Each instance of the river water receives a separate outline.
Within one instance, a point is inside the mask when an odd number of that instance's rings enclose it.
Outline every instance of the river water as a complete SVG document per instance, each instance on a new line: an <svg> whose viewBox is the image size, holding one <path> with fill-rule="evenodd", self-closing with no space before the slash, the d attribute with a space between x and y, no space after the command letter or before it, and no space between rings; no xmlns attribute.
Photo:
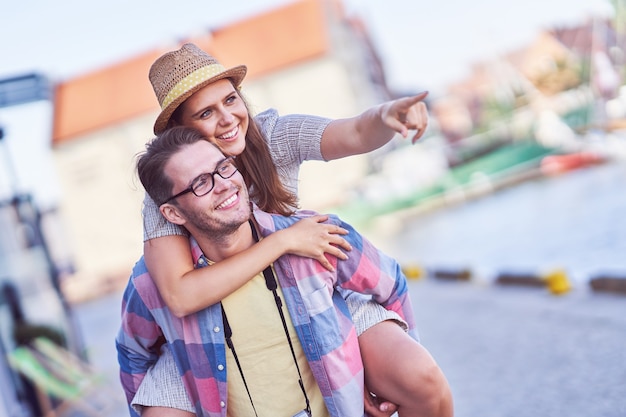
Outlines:
<svg viewBox="0 0 626 417"><path fill-rule="evenodd" d="M500 273L542 274L557 269L564 269L573 283L586 283L589 278L603 273L626 278L626 164L617 162L583 169L551 177L545 177L508 188L477 199L423 214L415 215L386 223L389 227L387 233L376 231L381 240L376 242L401 262L416 264L426 269L458 270L469 269L476 278L488 281Z"/></svg>

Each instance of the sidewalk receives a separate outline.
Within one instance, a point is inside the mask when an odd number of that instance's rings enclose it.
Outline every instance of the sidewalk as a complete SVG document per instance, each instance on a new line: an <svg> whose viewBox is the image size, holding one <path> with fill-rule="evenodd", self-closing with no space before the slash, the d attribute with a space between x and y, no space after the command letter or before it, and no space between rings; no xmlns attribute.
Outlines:
<svg viewBox="0 0 626 417"><path fill-rule="evenodd" d="M78 304L73 308L83 337L85 347L90 363L106 377L115 392L119 393L117 400L120 405L115 407L115 413L108 417L129 417L125 398L119 380L119 370L114 340L118 330L120 321L121 301L122 297L121 293L110 293L99 298Z"/></svg>
<svg viewBox="0 0 626 417"><path fill-rule="evenodd" d="M447 375L455 400L456 417L613 417L626 416L626 297L580 290L556 297L543 288L481 286L473 283L424 280L410 283L422 343L428 348Z"/></svg>

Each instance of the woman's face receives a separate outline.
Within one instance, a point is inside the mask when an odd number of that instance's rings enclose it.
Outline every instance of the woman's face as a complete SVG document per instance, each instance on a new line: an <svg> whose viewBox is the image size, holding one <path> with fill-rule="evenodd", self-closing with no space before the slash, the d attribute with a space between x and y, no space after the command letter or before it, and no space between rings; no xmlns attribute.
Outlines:
<svg viewBox="0 0 626 417"><path fill-rule="evenodd" d="M217 145L226 156L238 155L243 151L246 145L245 138L249 123L249 115L244 102L231 82L226 78L206 86L192 95L181 105L179 122L186 126L195 128L204 134L209 140Z"/></svg>

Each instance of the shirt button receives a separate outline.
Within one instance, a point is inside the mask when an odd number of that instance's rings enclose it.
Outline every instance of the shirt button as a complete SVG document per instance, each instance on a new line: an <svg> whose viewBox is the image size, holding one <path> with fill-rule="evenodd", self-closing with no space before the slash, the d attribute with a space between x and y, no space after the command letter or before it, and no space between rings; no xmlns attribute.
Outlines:
<svg viewBox="0 0 626 417"><path fill-rule="evenodd" d="M219 333L220 329L218 326L215 326L213 329L213 330L215 333Z"/></svg>
<svg viewBox="0 0 626 417"><path fill-rule="evenodd" d="M225 402L224 401L220 401L220 405L223 409L225 406Z"/></svg>
<svg viewBox="0 0 626 417"><path fill-rule="evenodd" d="M217 368L221 371L224 370L224 365L220 364L219 364Z"/></svg>

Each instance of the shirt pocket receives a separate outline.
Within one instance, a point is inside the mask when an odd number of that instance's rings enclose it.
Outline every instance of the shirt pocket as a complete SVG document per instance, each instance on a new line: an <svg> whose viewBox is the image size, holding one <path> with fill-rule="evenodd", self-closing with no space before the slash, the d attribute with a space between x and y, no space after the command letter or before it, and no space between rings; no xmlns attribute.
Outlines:
<svg viewBox="0 0 626 417"><path fill-rule="evenodd" d="M330 295L329 290L322 282L317 282L314 288L309 287L302 293L303 301L308 312L311 317L313 316L334 308L331 293Z"/></svg>
<svg viewBox="0 0 626 417"><path fill-rule="evenodd" d="M321 347L324 353L334 349L342 343L341 330L337 315L337 311L334 305L332 297L327 287L323 287L315 290L303 296L303 300L308 313L317 344Z"/></svg>

